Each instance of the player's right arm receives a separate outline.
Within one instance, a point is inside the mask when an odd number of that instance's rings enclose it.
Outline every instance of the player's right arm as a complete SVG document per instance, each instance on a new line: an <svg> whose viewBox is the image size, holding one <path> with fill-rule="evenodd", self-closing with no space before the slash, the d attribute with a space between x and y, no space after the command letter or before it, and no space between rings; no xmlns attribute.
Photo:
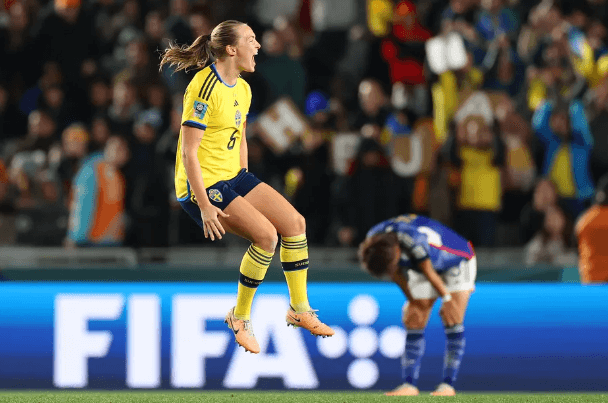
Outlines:
<svg viewBox="0 0 608 403"><path fill-rule="evenodd" d="M460 315L458 307L455 300L453 300L448 290L446 285L441 277L433 267L430 257L418 262L418 268L436 290L442 298L441 315L444 321L447 326L453 326L460 323Z"/></svg>
<svg viewBox="0 0 608 403"><path fill-rule="evenodd" d="M218 215L229 217L223 211L210 203L204 183L198 155L198 149L204 134L204 130L186 125L182 125L182 147L181 152L182 160L190 186L195 196L201 213L205 238L210 237L213 241L216 235L220 240L225 231L218 219Z"/></svg>

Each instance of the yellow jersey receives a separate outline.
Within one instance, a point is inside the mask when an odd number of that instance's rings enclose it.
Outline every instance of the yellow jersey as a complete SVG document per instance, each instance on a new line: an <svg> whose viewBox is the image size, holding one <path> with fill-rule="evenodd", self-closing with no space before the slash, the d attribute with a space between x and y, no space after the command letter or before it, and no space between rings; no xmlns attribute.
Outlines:
<svg viewBox="0 0 608 403"><path fill-rule="evenodd" d="M249 111L251 100L251 90L246 81L239 77L236 84L232 86L225 83L220 76L214 63L197 73L190 82L185 92L183 100L182 126L188 126L200 129L205 131L197 152L205 187L209 187L220 181L231 179L237 175L241 168L240 163L240 146L246 117ZM184 165L182 161L181 150L182 132L180 131L175 170L175 189L178 200L183 201L190 197L189 186Z"/></svg>

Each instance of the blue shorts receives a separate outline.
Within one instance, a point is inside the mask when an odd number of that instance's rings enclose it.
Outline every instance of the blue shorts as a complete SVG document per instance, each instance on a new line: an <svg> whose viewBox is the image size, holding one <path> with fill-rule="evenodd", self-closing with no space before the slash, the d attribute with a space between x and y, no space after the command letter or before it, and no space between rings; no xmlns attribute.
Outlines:
<svg viewBox="0 0 608 403"><path fill-rule="evenodd" d="M261 182L255 175L247 171L244 167L234 178L224 181L220 181L211 186L206 189L209 200L211 204L223 210L237 197L246 195ZM188 183L188 197L184 200L180 200L181 206L196 223L202 228L203 224L199 207L192 193Z"/></svg>

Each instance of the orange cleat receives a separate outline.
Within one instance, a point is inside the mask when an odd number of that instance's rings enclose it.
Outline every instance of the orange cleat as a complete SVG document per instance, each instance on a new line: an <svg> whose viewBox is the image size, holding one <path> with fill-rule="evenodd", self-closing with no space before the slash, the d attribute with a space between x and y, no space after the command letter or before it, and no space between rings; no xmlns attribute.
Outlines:
<svg viewBox="0 0 608 403"><path fill-rule="evenodd" d="M243 320L239 319L234 316L234 306L227 314L225 318L225 322L234 333L237 344L243 347L245 350L256 354L260 352L260 348L258 343L255 338L250 320Z"/></svg>
<svg viewBox="0 0 608 403"><path fill-rule="evenodd" d="M385 393L386 396L415 396L419 395L419 391L418 388L408 383L404 383L392 391L388 392Z"/></svg>
<svg viewBox="0 0 608 403"><path fill-rule="evenodd" d="M430 392L432 396L455 396L456 392L454 388L450 385L446 383L441 383L434 392Z"/></svg>
<svg viewBox="0 0 608 403"><path fill-rule="evenodd" d="M333 336L335 332L328 326L320 321L314 310L298 313L292 308L290 308L286 316L287 326L301 327L309 331L316 336L328 337Z"/></svg>

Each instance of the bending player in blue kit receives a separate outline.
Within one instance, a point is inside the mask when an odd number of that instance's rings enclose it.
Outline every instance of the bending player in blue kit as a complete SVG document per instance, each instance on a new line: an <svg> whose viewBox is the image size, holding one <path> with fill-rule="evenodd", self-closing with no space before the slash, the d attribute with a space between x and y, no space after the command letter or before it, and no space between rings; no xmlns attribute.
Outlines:
<svg viewBox="0 0 608 403"><path fill-rule="evenodd" d="M363 268L375 277L388 277L398 285L405 294L407 301L403 307L403 322L407 333L404 357L402 361L403 373L403 384L385 395L392 396L418 395L417 381L425 348L424 332L433 306L438 297L443 298L440 313L447 338L443 370L443 380L432 395L439 396L451 396L456 394L453 385L456 379L464 353L465 339L463 322L470 294L474 290L476 274L476 257L471 243L452 230L438 222L426 217L414 215L403 215L382 222L372 227L359 248L359 259Z"/></svg>

